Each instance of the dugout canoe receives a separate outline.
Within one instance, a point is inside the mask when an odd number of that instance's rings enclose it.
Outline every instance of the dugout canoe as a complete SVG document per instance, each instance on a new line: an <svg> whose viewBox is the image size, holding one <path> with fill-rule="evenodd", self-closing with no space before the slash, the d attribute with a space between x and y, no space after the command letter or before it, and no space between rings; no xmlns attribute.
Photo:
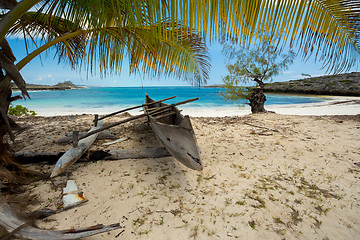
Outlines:
<svg viewBox="0 0 360 240"><path fill-rule="evenodd" d="M157 136L171 155L180 162L189 168L200 171L204 168L201 160L200 153L190 119L188 115L184 116L182 115L177 107L160 102L149 105L143 106L144 112L148 114L149 123L152 129ZM164 106L169 106L168 109L152 114L151 112ZM146 94L145 99L145 103L147 104L155 101Z"/></svg>

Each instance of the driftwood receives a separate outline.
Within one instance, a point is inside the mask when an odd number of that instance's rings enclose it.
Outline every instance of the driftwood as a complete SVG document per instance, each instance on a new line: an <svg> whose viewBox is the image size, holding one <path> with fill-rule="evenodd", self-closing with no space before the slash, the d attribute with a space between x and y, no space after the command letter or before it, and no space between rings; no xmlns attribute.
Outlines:
<svg viewBox="0 0 360 240"><path fill-rule="evenodd" d="M97 137L99 133L92 135L83 139L76 144L74 144L79 146L74 146L67 151L57 162L52 172L50 177L54 177L60 174L61 173L79 159L90 147L93 143ZM99 121L97 125L98 126L93 126L89 131L89 132L94 131L97 129L101 128L103 121Z"/></svg>
<svg viewBox="0 0 360 240"><path fill-rule="evenodd" d="M244 122L244 124L249 125L255 127L266 129L272 131L281 133L280 132L279 130L267 127L253 124L252 123Z"/></svg>
<svg viewBox="0 0 360 240"><path fill-rule="evenodd" d="M9 233L8 236L3 236L4 239L9 239L13 234L18 235L22 237L27 239L46 240L51 239L55 240L62 239L77 239L86 237L109 231L115 230L121 228L120 223L104 226L100 224L98 225L83 228L75 229L61 230L53 231L49 230L45 230L30 226L31 222L27 222L19 219L14 213L8 204L0 201L0 225L4 227Z"/></svg>
<svg viewBox="0 0 360 240"><path fill-rule="evenodd" d="M106 131L106 130L104 131L99 133L98 137L97 138L98 140L109 139L114 139L117 137L110 131ZM65 137L60 138L57 142L59 144L66 144L71 142L72 140L72 138L73 132L68 132L70 133L66 133ZM87 132L79 132L79 137L82 138L86 133Z"/></svg>
<svg viewBox="0 0 360 240"><path fill-rule="evenodd" d="M145 158L158 158L170 156L170 155L164 147L157 148L153 148L131 149L126 149L120 150L116 149L100 150L90 150L83 155L79 160L80 161L106 160L136 159ZM33 163L44 162L53 163L57 161L65 152L33 152L29 153L15 153L15 160L20 163L24 164L29 163Z"/></svg>
<svg viewBox="0 0 360 240"><path fill-rule="evenodd" d="M129 137L124 137L110 142L103 143L102 145L105 146L111 145L117 143L128 140L129 139L131 138Z"/></svg>

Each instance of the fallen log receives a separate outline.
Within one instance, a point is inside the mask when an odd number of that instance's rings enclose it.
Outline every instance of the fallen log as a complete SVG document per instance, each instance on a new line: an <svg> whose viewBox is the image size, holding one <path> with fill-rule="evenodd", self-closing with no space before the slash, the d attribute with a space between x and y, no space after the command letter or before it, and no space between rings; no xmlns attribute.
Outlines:
<svg viewBox="0 0 360 240"><path fill-rule="evenodd" d="M119 149L102 150L90 151L89 154L89 160L113 160L130 159L151 158L158 158L171 156L167 150L163 147L158 147L160 148L144 148L140 149L118 150Z"/></svg>
<svg viewBox="0 0 360 240"><path fill-rule="evenodd" d="M108 160L136 159L145 158L158 158L170 156L170 155L164 147L160 147L156 148L152 148L130 149L124 149L120 150L118 149L96 150L90 150L85 153L79 160L80 161ZM54 163L66 152L32 152L28 153L15 153L15 160L20 163L25 164L35 163L42 162Z"/></svg>
<svg viewBox="0 0 360 240"><path fill-rule="evenodd" d="M42 240L55 239L53 240L62 239L77 239L86 237L94 235L101 233L110 231L121 228L119 223L114 224L105 226L101 224L93 226L82 228L77 229L59 230L55 231L51 230L45 230L35 227L29 226L29 222L24 221L19 219L14 213L8 204L4 202L0 201L0 225L4 227L6 231L9 232L8 236L3 236L5 239L12 236L13 234L21 236L22 238L31 239Z"/></svg>

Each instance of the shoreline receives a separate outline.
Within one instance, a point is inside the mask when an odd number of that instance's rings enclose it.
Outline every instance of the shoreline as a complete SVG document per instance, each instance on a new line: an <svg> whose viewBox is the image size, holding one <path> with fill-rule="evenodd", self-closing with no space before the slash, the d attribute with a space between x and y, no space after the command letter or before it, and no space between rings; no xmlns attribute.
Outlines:
<svg viewBox="0 0 360 240"><path fill-rule="evenodd" d="M360 114L360 97L331 96L328 101L323 102L300 104L269 105L264 104L266 110L280 114L291 115L355 115ZM184 105L180 107L184 115L188 115L192 117L214 117L237 116L242 116L251 114L250 107L248 106L240 107L235 105L232 107L187 107ZM79 109L57 108L31 109L37 113L37 116L63 116L70 115L93 114L97 114L101 115L106 114L120 110L116 108L105 107L107 108L85 108ZM133 115L141 114L140 108L128 112Z"/></svg>

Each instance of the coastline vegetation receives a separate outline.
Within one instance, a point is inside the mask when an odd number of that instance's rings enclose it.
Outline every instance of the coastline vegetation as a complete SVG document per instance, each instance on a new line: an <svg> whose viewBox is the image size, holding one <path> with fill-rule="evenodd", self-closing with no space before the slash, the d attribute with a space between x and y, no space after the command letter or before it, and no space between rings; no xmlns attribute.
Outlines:
<svg viewBox="0 0 360 240"><path fill-rule="evenodd" d="M15 105L17 106L10 105L9 108L8 113L9 115L18 116L36 116L37 114L36 112L25 107L21 105Z"/></svg>
<svg viewBox="0 0 360 240"><path fill-rule="evenodd" d="M79 87L77 86L73 83L70 81L63 81L65 82L58 83L55 85L54 86L62 88L75 88Z"/></svg>

